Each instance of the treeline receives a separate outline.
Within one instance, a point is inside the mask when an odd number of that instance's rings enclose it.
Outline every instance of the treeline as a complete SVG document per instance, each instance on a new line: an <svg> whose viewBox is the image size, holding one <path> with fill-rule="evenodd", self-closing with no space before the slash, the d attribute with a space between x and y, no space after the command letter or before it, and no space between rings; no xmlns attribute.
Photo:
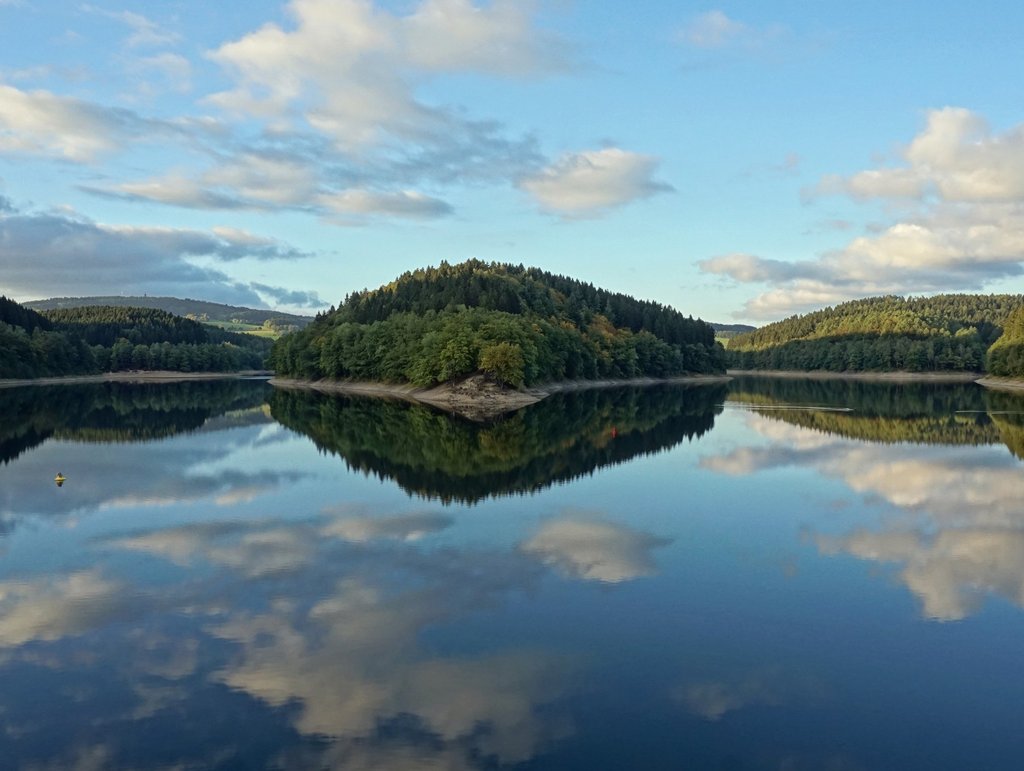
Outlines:
<svg viewBox="0 0 1024 771"><path fill-rule="evenodd" d="M1024 305L1024 295L978 295L956 294L924 298L878 297L854 301L800 316L795 316L734 337L728 342L728 366L739 369L826 370L831 371L924 371L947 370L981 371L986 368L989 349L999 339L1008 316Z"/></svg>
<svg viewBox="0 0 1024 771"><path fill-rule="evenodd" d="M277 341L270 362L279 374L306 378L347 378L431 385L479 371L511 386L566 379L623 378L643 376L665 377L690 372L718 372L724 369L724 352L715 342L711 326L656 303L641 301L536 269L473 260L410 272L380 289L349 294L339 308L318 316L308 328Z"/></svg>
<svg viewBox="0 0 1024 771"><path fill-rule="evenodd" d="M0 378L24 379L129 370L160 369L190 372L258 369L263 367L271 345L268 340L225 332L157 310L108 307L65 309L39 314L6 298L0 298Z"/></svg>
<svg viewBox="0 0 1024 771"><path fill-rule="evenodd" d="M201 344L209 341L207 330L198 322L155 309L107 306L66 308L44 311L43 315L59 330L77 334L92 346L112 347L121 339L133 344L172 343Z"/></svg>

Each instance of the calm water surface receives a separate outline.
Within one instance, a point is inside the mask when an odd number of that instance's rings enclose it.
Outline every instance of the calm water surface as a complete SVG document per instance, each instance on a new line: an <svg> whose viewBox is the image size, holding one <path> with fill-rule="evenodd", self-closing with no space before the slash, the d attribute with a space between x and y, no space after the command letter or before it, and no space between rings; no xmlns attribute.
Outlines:
<svg viewBox="0 0 1024 771"><path fill-rule="evenodd" d="M259 381L0 389L0 767L24 769L698 769L855 770L1020 769L1024 754L1024 398L974 387L741 379L727 387L624 389L557 396L493 425L477 425L406 403L274 391Z"/></svg>

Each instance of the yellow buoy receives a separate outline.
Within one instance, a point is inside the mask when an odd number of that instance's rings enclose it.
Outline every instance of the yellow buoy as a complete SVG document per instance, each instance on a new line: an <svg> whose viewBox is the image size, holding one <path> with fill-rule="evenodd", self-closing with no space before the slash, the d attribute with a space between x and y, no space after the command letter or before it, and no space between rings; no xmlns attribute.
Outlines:
<svg viewBox="0 0 1024 771"><path fill-rule="evenodd" d="M54 480L58 487L62 486L66 479L66 478L62 473L58 472Z"/></svg>

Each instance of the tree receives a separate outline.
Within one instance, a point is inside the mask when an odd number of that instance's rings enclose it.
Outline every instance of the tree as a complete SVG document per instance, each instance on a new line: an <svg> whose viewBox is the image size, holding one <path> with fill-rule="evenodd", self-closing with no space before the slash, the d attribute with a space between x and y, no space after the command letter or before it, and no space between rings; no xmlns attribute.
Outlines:
<svg viewBox="0 0 1024 771"><path fill-rule="evenodd" d="M481 351L479 361L479 368L487 375L500 384L518 387L523 385L525 368L522 351L519 345L506 342L502 342L486 347Z"/></svg>

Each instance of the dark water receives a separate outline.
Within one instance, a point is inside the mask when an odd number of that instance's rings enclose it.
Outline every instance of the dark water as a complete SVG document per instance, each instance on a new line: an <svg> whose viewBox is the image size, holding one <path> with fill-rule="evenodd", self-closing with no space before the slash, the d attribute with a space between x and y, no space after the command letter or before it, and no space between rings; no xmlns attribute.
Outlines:
<svg viewBox="0 0 1024 771"><path fill-rule="evenodd" d="M556 396L493 425L477 425L404 403L278 392L255 380L0 390L0 768L39 769L612 769L815 770L1020 769L1024 748L1024 398L965 386L907 386L745 379L726 387L625 389Z"/></svg>

